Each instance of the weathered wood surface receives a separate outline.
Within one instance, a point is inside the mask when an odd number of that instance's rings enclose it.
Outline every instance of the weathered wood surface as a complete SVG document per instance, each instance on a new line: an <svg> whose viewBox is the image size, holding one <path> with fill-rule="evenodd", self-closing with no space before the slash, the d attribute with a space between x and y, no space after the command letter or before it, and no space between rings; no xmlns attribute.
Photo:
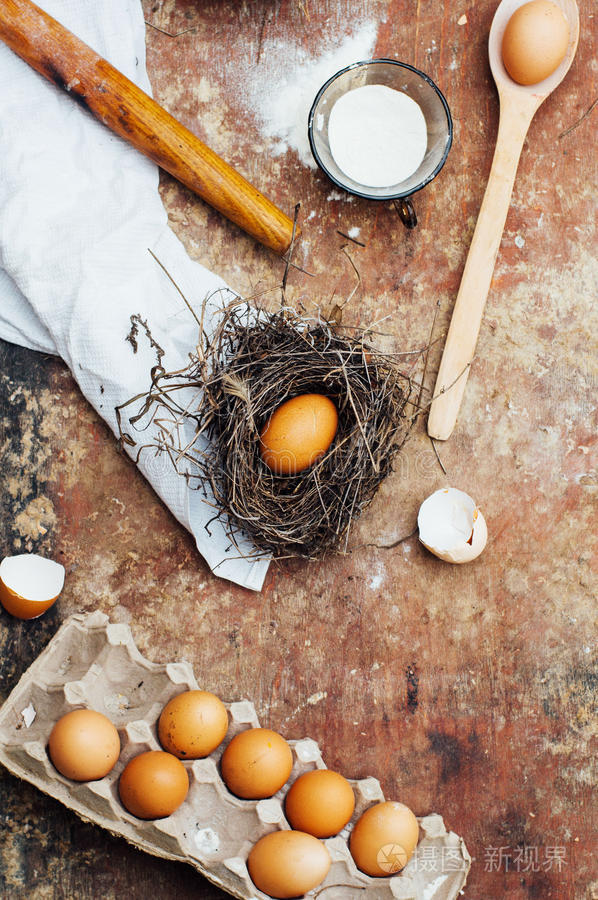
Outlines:
<svg viewBox="0 0 598 900"><path fill-rule="evenodd" d="M293 738L308 734L320 742L328 764L351 776L378 775L386 794L409 804L419 814L437 810L465 840L475 860L465 895L473 900L580 900L597 895L595 775L596 497L596 109L575 126L597 96L594 4L581 0L582 32L578 57L564 84L536 115L525 146L460 422L450 441L439 446L446 479L420 422L392 476L354 533L351 555L321 564L288 563L272 568L261 594L235 588L209 575L186 535L119 451L107 429L89 409L62 363L14 347L1 345L2 553L34 548L64 561L69 575L61 601L40 621L23 625L1 614L2 699L68 613L98 608L131 625L140 650L155 661L186 657L205 686L227 698L251 697L264 723ZM357 282L343 245L360 273L360 286L343 314L349 323L385 320L385 347L403 351L426 345L437 305L436 335L446 330L492 157L498 112L485 49L494 0L472 4L391 2L274 2L198 4L190 0L145 1L146 20L178 37L148 28L148 64L156 98L284 210L302 202L303 233L297 259L314 277L291 272L287 297L303 304L344 301ZM446 94L455 120L455 143L442 174L415 200L421 225L407 233L392 207L346 198L265 130L249 89L278 67L281 82L303 52L305 67L366 26L375 31L375 56L394 56L428 71ZM81 821L38 792L1 772L0 897L12 898L221 897L190 869L146 856ZM191 253L247 295L270 287L281 279L282 263L165 175L161 188L173 227ZM490 543L482 558L469 566L451 567L431 557L412 536L389 550L383 547L412 532L419 503L446 480L476 497L489 521ZM433 345L427 379L432 385L442 344ZM355 227L365 248L340 237Z"/></svg>

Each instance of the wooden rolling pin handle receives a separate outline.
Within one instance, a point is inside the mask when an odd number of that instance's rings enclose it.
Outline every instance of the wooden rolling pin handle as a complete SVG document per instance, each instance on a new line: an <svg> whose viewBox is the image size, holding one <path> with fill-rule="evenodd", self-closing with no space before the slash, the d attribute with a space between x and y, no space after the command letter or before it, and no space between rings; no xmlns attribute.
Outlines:
<svg viewBox="0 0 598 900"><path fill-rule="evenodd" d="M501 105L498 137L490 174L454 308L439 370L428 420L428 434L441 441L449 438L455 425L474 355L488 293L508 211L515 177L522 148L533 114L532 108L522 110L507 102Z"/></svg>
<svg viewBox="0 0 598 900"><path fill-rule="evenodd" d="M0 0L0 38L18 55L41 74L68 93L99 120L200 196L208 203L267 247L282 255L288 250L292 239L293 221L207 146L130 80L78 38L29 0Z"/></svg>

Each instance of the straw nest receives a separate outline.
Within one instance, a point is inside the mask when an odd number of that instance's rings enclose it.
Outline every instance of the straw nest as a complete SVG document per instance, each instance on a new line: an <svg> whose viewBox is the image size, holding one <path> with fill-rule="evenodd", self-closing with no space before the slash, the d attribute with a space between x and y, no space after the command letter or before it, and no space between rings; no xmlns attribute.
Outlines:
<svg viewBox="0 0 598 900"><path fill-rule="evenodd" d="M275 558L292 557L319 558L328 551L346 549L351 523L371 502L382 480L391 472L393 461L406 437L413 417L408 411L412 389L410 378L401 372L395 360L371 347L367 330L347 329L284 307L275 312L258 311L244 302L233 303L223 311L213 334L201 329L201 341L186 370L168 374L159 364L152 372L152 388L143 399L139 412L128 421L147 427L148 416L158 425L159 441L142 447L121 427L121 440L138 447L138 455L149 447L168 453L176 469L195 487L202 491L237 548L241 535L249 535L258 554L269 553ZM271 415L285 400L304 393L323 393L333 401L339 413L338 433L326 455L312 467L293 476L276 476L260 457L260 433ZM192 438L181 427L181 423L192 424Z"/></svg>

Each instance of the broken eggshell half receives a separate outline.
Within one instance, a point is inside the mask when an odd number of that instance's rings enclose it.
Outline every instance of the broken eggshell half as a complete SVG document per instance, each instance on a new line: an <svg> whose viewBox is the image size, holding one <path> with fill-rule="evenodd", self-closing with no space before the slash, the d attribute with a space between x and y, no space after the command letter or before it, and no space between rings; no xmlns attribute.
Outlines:
<svg viewBox="0 0 598 900"><path fill-rule="evenodd" d="M61 564L35 554L21 554L4 558L0 564L0 602L7 612L18 618L26 620L36 618L52 606L60 594L64 585L65 571Z"/></svg>
<svg viewBox="0 0 598 900"><path fill-rule="evenodd" d="M464 492L455 488L442 488L431 495L421 504L418 517L419 540L429 551L444 561L460 564L471 561L478 557L485 548L488 536L486 523L482 514L471 497Z"/></svg>

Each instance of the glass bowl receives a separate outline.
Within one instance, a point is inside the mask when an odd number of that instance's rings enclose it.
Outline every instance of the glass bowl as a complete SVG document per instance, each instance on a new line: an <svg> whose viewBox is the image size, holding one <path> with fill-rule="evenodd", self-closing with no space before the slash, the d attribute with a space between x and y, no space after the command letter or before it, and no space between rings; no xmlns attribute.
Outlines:
<svg viewBox="0 0 598 900"><path fill-rule="evenodd" d="M390 59L374 59L354 63L336 73L318 91L309 114L308 125L309 142L316 163L334 184L351 194L368 199L386 201L394 199L403 201L398 205L401 218L408 227L413 227L417 222L410 196L425 186L439 173L445 162L452 144L453 126L448 103L436 84L423 72L405 63ZM419 105L425 118L427 134L427 148L423 159L417 170L402 182L383 187L369 187L354 181L340 169L331 153L328 136L328 125L330 113L337 100L344 94L359 87L372 84L380 84L405 93Z"/></svg>

